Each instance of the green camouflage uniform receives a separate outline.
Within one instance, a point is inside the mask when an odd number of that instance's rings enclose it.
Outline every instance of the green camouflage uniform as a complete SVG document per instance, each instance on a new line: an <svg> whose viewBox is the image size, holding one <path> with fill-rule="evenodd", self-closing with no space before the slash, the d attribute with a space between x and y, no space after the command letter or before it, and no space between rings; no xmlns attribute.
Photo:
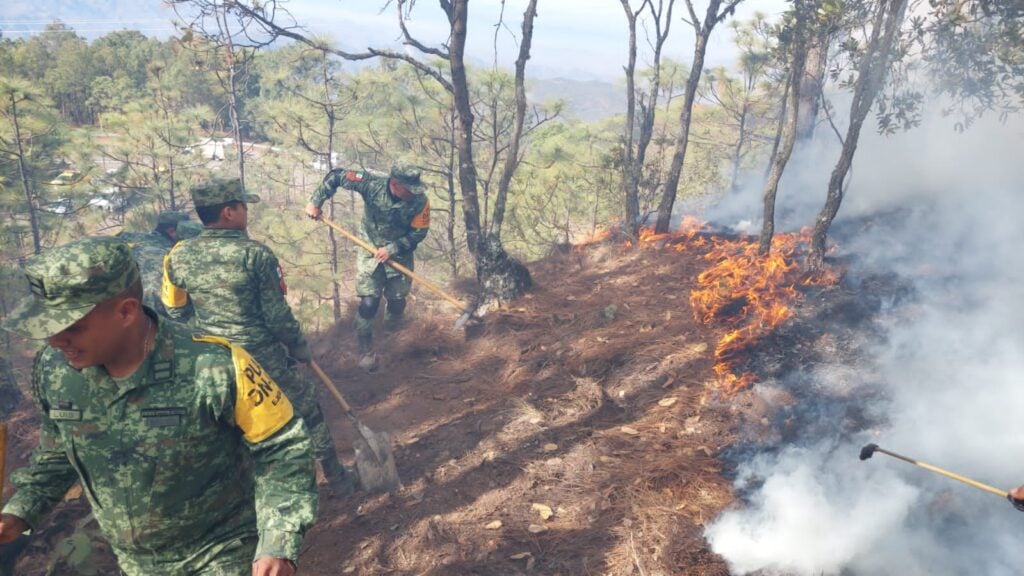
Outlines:
<svg viewBox="0 0 1024 576"><path fill-rule="evenodd" d="M168 317L160 298L163 262L165 256L174 243L172 239L158 231L148 233L130 232L122 231L115 236L131 245L133 255L139 266L143 281L144 295L144 304L158 312L161 316ZM157 215L157 227L172 226L176 228L180 234L187 224L197 224L188 220L188 215L177 211L164 211Z"/></svg>
<svg viewBox="0 0 1024 576"><path fill-rule="evenodd" d="M184 327L160 319L148 308L145 312L158 327L151 352L131 377L113 379L101 365L75 370L56 349L44 346L35 359L31 391L41 417L39 444L27 466L11 475L17 490L3 510L35 526L76 481L80 481L98 523L115 552L122 570L130 576L172 576L198 574L250 575L252 561L261 557L297 559L303 534L315 522L317 506L310 436L283 393L245 351L222 340L192 336ZM119 293L140 277L126 244L114 238L90 238L60 247L32 260L25 269L34 296L4 319L4 327L31 338L47 338L77 321L95 306Z"/></svg>
<svg viewBox="0 0 1024 576"><path fill-rule="evenodd" d="M421 182L419 169L408 165L396 165L389 176L381 176L364 171L337 169L330 171L309 200L319 208L341 187L359 193L365 202L359 235L373 246L387 248L389 259L410 269L414 269L414 250L429 232L430 216L429 200L424 193L425 188ZM394 322L404 309L404 300L411 288L412 280L388 265L377 262L369 251L359 250L357 257L356 294L361 297L385 297L388 301L387 321ZM368 313L362 305L356 316L356 329L362 343L371 341L373 317L376 313L376 305L371 305L372 313ZM406 202L396 197L389 191L389 182L393 177L413 193L413 197Z"/></svg>
<svg viewBox="0 0 1024 576"><path fill-rule="evenodd" d="M337 453L316 397L314 385L298 370L297 364L311 361L310 349L285 298L286 289L280 264L270 248L248 237L245 230L206 228L197 237L180 241L169 253L164 266L162 299L169 316L177 321L189 318L199 331L222 337L246 348L283 388L308 427L312 436L315 456L325 468L325 473L344 473L336 467ZM198 196L194 191L193 197L197 206L221 203ZM254 195L245 195L245 202L259 201ZM201 192L210 188L197 188Z"/></svg>

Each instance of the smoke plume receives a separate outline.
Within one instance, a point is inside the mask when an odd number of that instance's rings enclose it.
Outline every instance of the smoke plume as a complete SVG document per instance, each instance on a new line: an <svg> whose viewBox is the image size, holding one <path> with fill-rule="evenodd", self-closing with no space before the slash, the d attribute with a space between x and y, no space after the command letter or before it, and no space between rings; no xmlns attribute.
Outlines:
<svg viewBox="0 0 1024 576"><path fill-rule="evenodd" d="M828 434L827 412L820 416L826 424L790 443L740 463L736 484L743 503L721 515L705 532L710 543L736 574L855 575L1007 575L1024 573L1024 546L1020 545L1024 516L1003 499L881 454L861 463L858 449L868 442L1007 490L1024 483L1024 201L1024 122L1015 117L1004 124L989 118L962 134L954 132L950 120L936 114L916 130L890 137L863 132L848 192L835 227L855 220L840 242L838 254L853 263L848 276L893 272L914 285L914 297L884 311L876 321L882 337L862 345L867 354L855 367L822 367L800 377L820 383L820 399L805 399L801 410L818 410L838 396L866 404L875 424L852 434L836 422ZM823 202L829 173L838 155L838 145L824 146L830 134L817 134L813 150L792 162L779 192L782 227L810 225ZM717 205L707 218L738 228L760 228L759 189ZM765 382L760 387L787 386L786 382ZM846 375L843 386L833 386L839 373Z"/></svg>

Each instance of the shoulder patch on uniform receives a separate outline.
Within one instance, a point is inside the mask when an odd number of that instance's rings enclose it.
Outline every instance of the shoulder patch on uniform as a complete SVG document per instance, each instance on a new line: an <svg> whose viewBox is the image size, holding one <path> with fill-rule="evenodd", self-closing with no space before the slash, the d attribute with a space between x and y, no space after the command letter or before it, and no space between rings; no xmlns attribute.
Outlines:
<svg viewBox="0 0 1024 576"><path fill-rule="evenodd" d="M230 345L236 378L235 423L242 431L246 440L252 443L257 443L271 436L291 421L294 413L292 405L276 383L246 350L236 345Z"/></svg>
<svg viewBox="0 0 1024 576"><path fill-rule="evenodd" d="M160 297L163 304L169 308L179 308L183 307L187 304L188 294L186 290L174 284L169 277L169 264L171 256L180 245L180 243L172 247L164 257L163 264L163 274Z"/></svg>
<svg viewBox="0 0 1024 576"><path fill-rule="evenodd" d="M282 266L278 263L276 271L278 276L279 282L280 287L282 294L287 295L288 291L284 273Z"/></svg>
<svg viewBox="0 0 1024 576"><path fill-rule="evenodd" d="M365 177L365 171L348 171L345 176L346 180L353 182L361 182Z"/></svg>
<svg viewBox="0 0 1024 576"><path fill-rule="evenodd" d="M421 229L430 228L430 206L429 199L426 199L424 207L412 220L410 225L414 228Z"/></svg>

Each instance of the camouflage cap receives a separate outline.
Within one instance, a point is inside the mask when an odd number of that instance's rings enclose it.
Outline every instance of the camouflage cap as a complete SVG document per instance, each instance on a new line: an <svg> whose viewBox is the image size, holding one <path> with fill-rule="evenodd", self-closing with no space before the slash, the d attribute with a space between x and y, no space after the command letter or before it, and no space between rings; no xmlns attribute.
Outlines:
<svg viewBox="0 0 1024 576"><path fill-rule="evenodd" d="M180 211L161 211L157 217L157 226L172 226L176 225L180 222L189 220L189 215Z"/></svg>
<svg viewBox="0 0 1024 576"><path fill-rule="evenodd" d="M179 223L176 230L179 241L180 240L196 237L205 228L202 224L198 222L190 220L187 220Z"/></svg>
<svg viewBox="0 0 1024 576"><path fill-rule="evenodd" d="M421 170L417 167L413 165L405 163L398 163L393 166L389 175L399 182L411 192L418 195L425 192L426 187L421 180Z"/></svg>
<svg viewBox="0 0 1024 576"><path fill-rule="evenodd" d="M255 203L261 201L258 195L246 193L243 188L239 178L231 179L213 179L194 187L191 191L191 196L195 207L213 206L233 201L239 201L247 203Z"/></svg>
<svg viewBox="0 0 1024 576"><path fill-rule="evenodd" d="M121 239L113 237L94 237L75 241L53 249L34 257L26 263L25 268L31 295L3 320L2 327L26 337L36 339L47 338L62 331L82 318L98 304L119 294L140 278L139 268L132 256L130 246Z"/></svg>

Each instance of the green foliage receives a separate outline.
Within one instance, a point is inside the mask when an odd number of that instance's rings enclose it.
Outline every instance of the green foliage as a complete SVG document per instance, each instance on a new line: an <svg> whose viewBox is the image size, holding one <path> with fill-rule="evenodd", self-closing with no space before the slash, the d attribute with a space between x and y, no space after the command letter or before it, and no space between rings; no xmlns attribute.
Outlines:
<svg viewBox="0 0 1024 576"><path fill-rule="evenodd" d="M246 146L247 186L264 199L251 210L251 234L273 247L285 267L295 314L311 329L333 323L333 281L346 299L350 296L356 247L341 239L333 252L324 226L304 218L300 211L328 166L386 171L396 161L412 162L423 168L432 207L432 231L417 253L417 270L442 283L473 268L466 244L456 149L456 122L451 95L423 70L384 59L356 67L298 43L274 48L236 47L239 114ZM47 244L77 235L151 229L156 212L170 207L189 208L188 187L212 173L235 174L234 148L225 145L221 162L200 154L200 144L228 136L227 51L214 37L187 30L182 37L161 41L126 30L87 43L64 25L54 24L42 35L26 40L0 40L0 63L9 64L17 82L38 87L31 117L53 123L49 141L37 140L31 151L39 198L51 202L45 183L65 169L77 174L74 211L67 215L43 214L39 218ZM579 241L617 223L621 216L621 117L588 122L560 118L563 102L529 102L518 167L508 195L501 239L513 254L528 259L543 257L557 244ZM767 24L761 20L737 30L744 52L739 69L712 71L705 85L721 92L722 102L701 101L695 109L688 163L679 188L683 197L730 187L730 158L737 153L746 168L764 160L764 133L774 121L775 66ZM484 228L492 222L497 189L513 125L514 82L510 71L469 67L470 100L475 119L473 142ZM689 71L685 64L663 61L653 135L642 177L641 215L651 213L674 150L681 92ZM333 200L334 220L351 229L357 229L362 205L357 196L341 190ZM9 163L0 165L3 188L0 200L12 215L26 210ZM11 257L27 254L23 219L9 217L3 232L20 240L4 244ZM111 211L88 205L115 196L126 201ZM750 115L742 136L734 112L744 105ZM425 64L447 74L448 63L439 59Z"/></svg>

